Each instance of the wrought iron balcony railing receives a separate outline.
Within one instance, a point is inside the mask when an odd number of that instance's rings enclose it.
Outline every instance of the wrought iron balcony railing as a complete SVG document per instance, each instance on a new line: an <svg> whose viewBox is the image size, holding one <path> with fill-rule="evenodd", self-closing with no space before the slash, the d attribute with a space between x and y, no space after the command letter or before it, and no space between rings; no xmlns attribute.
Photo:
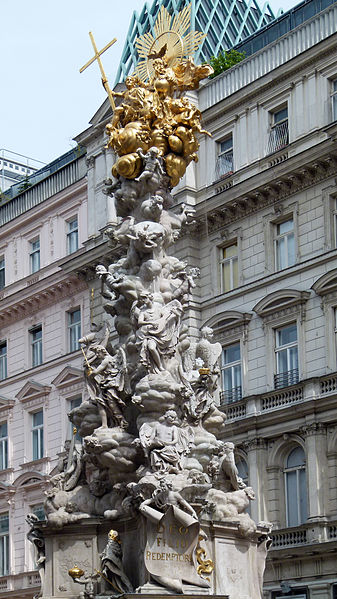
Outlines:
<svg viewBox="0 0 337 599"><path fill-rule="evenodd" d="M292 385L297 384L299 380L299 373L298 368L281 373L275 374L274 377L274 385L275 389L279 389Z"/></svg>
<svg viewBox="0 0 337 599"><path fill-rule="evenodd" d="M228 176L234 172L233 155L233 150L230 150L218 156L217 160L216 167L215 175L217 180L222 178Z"/></svg>
<svg viewBox="0 0 337 599"><path fill-rule="evenodd" d="M289 136L288 119L272 127L270 131L269 136L267 148L267 154L270 154L282 149L283 148L288 145L289 141Z"/></svg>
<svg viewBox="0 0 337 599"><path fill-rule="evenodd" d="M220 398L221 404L225 404L232 403L239 401L242 399L242 388L243 387L239 386L233 388L229 390L225 390L220 393Z"/></svg>

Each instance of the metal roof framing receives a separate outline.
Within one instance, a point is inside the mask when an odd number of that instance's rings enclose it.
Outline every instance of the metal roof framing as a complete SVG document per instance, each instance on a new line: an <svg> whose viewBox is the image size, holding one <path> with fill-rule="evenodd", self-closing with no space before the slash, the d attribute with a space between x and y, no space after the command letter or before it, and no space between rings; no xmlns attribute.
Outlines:
<svg viewBox="0 0 337 599"><path fill-rule="evenodd" d="M273 12L267 1L261 10L256 0L192 0L191 15L191 30L204 31L207 35L196 54L194 59L197 63L209 60L211 56L218 55L220 51L228 50L275 19ZM135 10L131 20L117 73L115 84L124 81L127 75L133 73L138 61L138 55L135 46L135 42L138 37L148 32L154 33L154 24L160 9L164 5L173 17L188 4L190 0L153 0L151 6L147 1L139 15Z"/></svg>

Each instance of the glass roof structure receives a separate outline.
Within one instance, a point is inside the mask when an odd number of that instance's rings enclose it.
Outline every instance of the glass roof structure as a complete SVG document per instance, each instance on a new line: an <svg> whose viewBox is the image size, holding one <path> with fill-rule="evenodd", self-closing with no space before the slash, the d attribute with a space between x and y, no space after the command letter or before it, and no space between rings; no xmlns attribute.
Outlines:
<svg viewBox="0 0 337 599"><path fill-rule="evenodd" d="M220 51L228 50L275 19L273 12L267 1L261 10L256 0L191 0L191 29L206 33L206 37L199 48L194 58L196 63L201 63L209 60L211 56L217 56ZM188 4L190 0L153 0L153 4L146 2L139 15L135 10L132 16L126 40L116 78L115 85L125 80L126 76L134 71L138 61L138 54L134 44L138 37L149 32L154 33L153 28L160 8L164 5L173 17Z"/></svg>

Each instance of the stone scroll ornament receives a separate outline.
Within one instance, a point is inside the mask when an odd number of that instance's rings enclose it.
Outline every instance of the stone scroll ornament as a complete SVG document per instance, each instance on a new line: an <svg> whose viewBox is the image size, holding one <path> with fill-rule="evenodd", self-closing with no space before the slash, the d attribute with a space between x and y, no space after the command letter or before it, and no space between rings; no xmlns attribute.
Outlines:
<svg viewBox="0 0 337 599"><path fill-rule="evenodd" d="M232 444L222 442L225 416L218 408L220 344L213 342L211 329L203 326L199 339L191 339L184 320L200 269L174 256L171 248L183 230L194 225L194 208L189 205L174 206L172 188L178 184L191 161L196 161L200 135L208 134L201 126L201 113L183 93L198 88L199 81L213 72L209 65L195 66L191 56L205 35L190 30L190 4L172 19L165 7L161 8L152 34L139 38L136 43L140 59L136 72L125 80L126 89L120 93L108 90L113 116L107 127L108 145L116 154L111 179L106 182L106 193L114 198L117 220L105 230L109 240L108 253L95 269L101 284L104 320L80 339L85 376L86 400L68 416L83 439L81 452L74 442L71 446L73 454L52 479L45 507L49 525L60 527L94 515L110 519L133 518L141 513L147 525L147 538L144 558L147 571L157 583L177 592L182 592L184 583L205 587L210 584L200 574L211 571L210 563L200 562L200 518L236 522L241 536L255 535L256 525L245 511L253 494L238 477ZM95 56L86 66L101 56L95 47ZM101 68L106 90L108 84Z"/></svg>

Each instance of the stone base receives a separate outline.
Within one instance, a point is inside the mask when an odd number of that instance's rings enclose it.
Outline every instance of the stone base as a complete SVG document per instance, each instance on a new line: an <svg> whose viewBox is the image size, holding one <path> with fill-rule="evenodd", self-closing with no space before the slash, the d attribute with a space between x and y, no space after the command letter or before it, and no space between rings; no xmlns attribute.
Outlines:
<svg viewBox="0 0 337 599"><path fill-rule="evenodd" d="M164 595L169 595L172 597L181 597L181 595L174 595L172 591L169 590L151 582L149 582L144 585L138 589L138 593L143 595L155 595L158 597ZM210 589L198 587L194 585L184 584L183 587L184 591L183 595L196 596L205 595L210 596ZM138 594L135 596L139 597Z"/></svg>
<svg viewBox="0 0 337 599"><path fill-rule="evenodd" d="M78 599L83 587L72 580L67 571L76 565L84 570L87 576L100 569L100 554L106 545L109 530L113 528L118 531L122 542L124 570L136 590L135 594L125 594L126 598L163 596L181 597L151 580L144 564L144 551L146 543L146 525L141 516L133 519L110 521L103 519L88 519L76 524L68 525L61 529L51 530L49 526L44 529L46 548L45 579L43 599ZM264 564L264 555L258 548L258 540L266 531L259 528L254 537L249 539L241 537L238 532L238 526L236 522L214 523L203 521L202 528L209 538L201 543L206 551L206 559L212 559L215 567L210 577L210 588L203 588L184 583L184 594L191 597L205 595L231 599L261 599L261 587ZM96 597L100 598L113 596L112 589L103 579L98 579Z"/></svg>

